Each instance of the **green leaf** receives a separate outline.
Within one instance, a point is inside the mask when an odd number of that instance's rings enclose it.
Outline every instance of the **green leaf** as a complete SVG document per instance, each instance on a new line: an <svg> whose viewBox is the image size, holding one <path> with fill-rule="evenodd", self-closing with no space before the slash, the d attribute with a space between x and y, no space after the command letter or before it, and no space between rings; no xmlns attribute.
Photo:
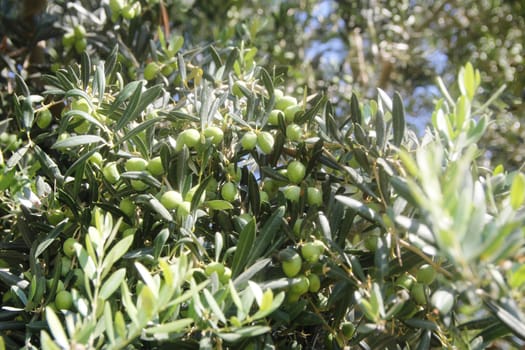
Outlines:
<svg viewBox="0 0 525 350"><path fill-rule="evenodd" d="M220 307L214 297L208 289L204 289L203 292L206 301L212 312L222 323L226 323L226 318Z"/></svg>
<svg viewBox="0 0 525 350"><path fill-rule="evenodd" d="M63 349L54 342L53 341L47 332L43 331L41 333L41 338L40 340L42 347L43 350L59 350Z"/></svg>
<svg viewBox="0 0 525 350"><path fill-rule="evenodd" d="M137 107L139 105L142 93L143 83L141 80L137 85L131 96L128 104L122 115L115 126L115 130L117 131L121 129L137 116L139 111Z"/></svg>
<svg viewBox="0 0 525 350"><path fill-rule="evenodd" d="M511 313L498 302L490 299L484 299L485 303L489 308L491 312L517 336L521 339L525 341L525 322ZM514 310L519 313L519 308L518 310Z"/></svg>
<svg viewBox="0 0 525 350"><path fill-rule="evenodd" d="M403 102L401 97L399 93L395 91L393 102L392 120L393 132L393 143L396 147L400 146L403 139L405 133L406 123L405 112Z"/></svg>
<svg viewBox="0 0 525 350"><path fill-rule="evenodd" d="M67 223L67 219L62 221L54 228L54 229L50 231L46 238L37 247L34 253L34 255L35 259L39 257L55 240L58 235L63 232L64 227Z"/></svg>
<svg viewBox="0 0 525 350"><path fill-rule="evenodd" d="M126 274L126 269L122 268L113 273L104 283L101 288L98 296L104 300L107 300L115 291L120 285L124 279Z"/></svg>
<svg viewBox="0 0 525 350"><path fill-rule="evenodd" d="M351 117L353 122L359 125L362 125L363 120L362 119L361 109L360 108L358 99L355 93L353 93L351 97L350 108Z"/></svg>
<svg viewBox="0 0 525 350"><path fill-rule="evenodd" d="M89 81L91 73L91 60L89 55L85 50L81 55L81 73L82 87L85 91L89 85Z"/></svg>
<svg viewBox="0 0 525 350"><path fill-rule="evenodd" d="M353 198L341 195L336 195L335 198L337 200L356 211L359 215L372 222L377 224L382 227L384 227L384 223L380 215L372 209L368 207L364 204L357 200Z"/></svg>
<svg viewBox="0 0 525 350"><path fill-rule="evenodd" d="M103 279L110 270L115 262L123 256L127 252L133 241L134 237L133 234L129 236L125 237L113 246L113 247L105 257L102 266L103 271L101 276Z"/></svg>
<svg viewBox="0 0 525 350"><path fill-rule="evenodd" d="M138 317L139 325L142 327L146 325L152 318L156 312L157 306L156 301L155 303L156 298L154 294L148 285L144 285L137 299L137 305Z"/></svg>
<svg viewBox="0 0 525 350"><path fill-rule="evenodd" d="M105 332L108 336L109 342L111 344L115 343L115 333L113 315L110 302L106 301L104 304L104 318Z"/></svg>
<svg viewBox="0 0 525 350"><path fill-rule="evenodd" d="M229 210L234 209L234 207L230 202L223 200L208 200L210 201L206 201L205 204L208 208L216 210Z"/></svg>
<svg viewBox="0 0 525 350"><path fill-rule="evenodd" d="M145 332L149 334L179 333L194 322L192 318L182 318L184 319L179 319L168 323L162 324L145 329Z"/></svg>
<svg viewBox="0 0 525 350"><path fill-rule="evenodd" d="M233 259L232 266L232 276L235 277L239 275L242 271L246 265L248 261L248 257L255 241L256 230L256 226L255 219L252 219L245 225L239 236L239 240L237 245Z"/></svg>
<svg viewBox="0 0 525 350"><path fill-rule="evenodd" d="M79 146L93 144L103 142L101 143L105 143L105 140L99 136L95 135L81 135L77 136L73 136L63 140L57 142L50 147L53 149L59 149L70 148Z"/></svg>
<svg viewBox="0 0 525 350"><path fill-rule="evenodd" d="M279 206L266 221L263 226L260 230L259 236L255 245L251 244L249 251L249 256L247 260L247 264L250 264L265 255L266 250L275 237L279 232L279 228L283 222L283 218L285 213L285 206Z"/></svg>
<svg viewBox="0 0 525 350"><path fill-rule="evenodd" d="M70 349L69 345L68 338L65 332L59 319L54 312L50 307L46 307L45 311L46 317L47 322L50 330L56 342L61 348L66 349Z"/></svg>
<svg viewBox="0 0 525 350"><path fill-rule="evenodd" d="M510 201L511 205L514 210L518 210L522 205L525 199L525 175L520 172L515 175L512 182L510 190Z"/></svg>

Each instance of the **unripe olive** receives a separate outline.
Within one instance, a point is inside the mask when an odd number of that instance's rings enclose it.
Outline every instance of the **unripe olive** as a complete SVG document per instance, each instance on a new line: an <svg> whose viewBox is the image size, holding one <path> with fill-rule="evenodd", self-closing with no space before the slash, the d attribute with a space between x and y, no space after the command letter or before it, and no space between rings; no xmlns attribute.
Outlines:
<svg viewBox="0 0 525 350"><path fill-rule="evenodd" d="M41 129L46 129L50 125L52 120L52 116L51 112L48 108L44 108L38 112L36 122L37 126Z"/></svg>
<svg viewBox="0 0 525 350"><path fill-rule="evenodd" d="M91 113L92 111L91 107L87 101L83 98L81 98L74 100L71 104L71 110L77 110L82 111L87 113Z"/></svg>
<svg viewBox="0 0 525 350"><path fill-rule="evenodd" d="M72 308L73 304L73 298L70 292L65 290L62 290L56 294L55 301L55 305L57 309L62 310L69 310Z"/></svg>
<svg viewBox="0 0 525 350"><path fill-rule="evenodd" d="M275 140L272 134L266 131L263 131L258 134L257 139L257 144L262 153L267 154L271 153L273 149Z"/></svg>
<svg viewBox="0 0 525 350"><path fill-rule="evenodd" d="M275 104L275 109L277 109L283 111L288 107L293 105L297 105L297 99L291 96L283 96L277 100Z"/></svg>
<svg viewBox="0 0 525 350"><path fill-rule="evenodd" d="M228 283L232 276L232 271L229 267L225 267L224 272L220 277L219 275L219 281L224 284Z"/></svg>
<svg viewBox="0 0 525 350"><path fill-rule="evenodd" d="M70 258L75 254L75 248L74 246L77 242L74 238L70 237L65 240L63 244L63 250L65 255Z"/></svg>
<svg viewBox="0 0 525 350"><path fill-rule="evenodd" d="M170 210L175 209L180 206L183 202L183 200L182 196L179 192L174 190L170 190L170 191L165 192L161 197L160 201L163 206Z"/></svg>
<svg viewBox="0 0 525 350"><path fill-rule="evenodd" d="M283 191L285 198L293 202L298 202L300 197L300 194L301 190L299 186L295 185L289 185L283 189Z"/></svg>
<svg viewBox="0 0 525 350"><path fill-rule="evenodd" d="M178 135L176 145L176 150L179 151L183 148L184 144L185 145L189 148L194 147L200 142L200 134L198 130L191 128L183 131Z"/></svg>
<svg viewBox="0 0 525 350"><path fill-rule="evenodd" d="M276 109L275 109L271 111L268 117L268 124L271 125L278 125L279 123L279 116L281 116L284 118L285 116L282 110Z"/></svg>
<svg viewBox="0 0 525 350"><path fill-rule="evenodd" d="M118 170L117 165L114 161L110 163L106 164L103 169L103 173L104 177L109 183L114 184L120 179L120 174Z"/></svg>
<svg viewBox="0 0 525 350"><path fill-rule="evenodd" d="M85 26L80 25L76 25L74 28L74 34L77 39L78 39L82 38L86 36L86 31L84 27Z"/></svg>
<svg viewBox="0 0 525 350"><path fill-rule="evenodd" d="M346 339L350 339L354 336L356 329L355 325L353 323L349 322L343 322L341 326L341 330L343 334Z"/></svg>
<svg viewBox="0 0 525 350"><path fill-rule="evenodd" d="M296 113L300 112L302 109L301 105L294 105L287 107L284 111L286 123L292 123L294 122Z"/></svg>
<svg viewBox="0 0 525 350"><path fill-rule="evenodd" d="M205 271L206 275L211 276L215 271L219 277L223 275L225 272L225 267L222 263L216 262L211 262L205 267Z"/></svg>
<svg viewBox="0 0 525 350"><path fill-rule="evenodd" d="M309 279L304 275L300 275L296 277L300 280L298 283L293 284L290 288L290 292L302 295L309 291Z"/></svg>
<svg viewBox="0 0 525 350"><path fill-rule="evenodd" d="M203 135L207 138L211 138L211 140L212 144L216 145L220 143L223 140L224 134L221 128L214 126L209 126L203 130Z"/></svg>
<svg viewBox="0 0 525 350"><path fill-rule="evenodd" d="M132 198L126 197L122 199L119 204L119 207L122 212L129 217L132 217L135 212L135 205L131 199Z"/></svg>
<svg viewBox="0 0 525 350"><path fill-rule="evenodd" d="M191 207L191 202L187 201L184 201L178 206L176 214L177 218L177 220L181 221L186 218L186 216L190 213Z"/></svg>
<svg viewBox="0 0 525 350"><path fill-rule="evenodd" d="M427 285L431 284L434 280L436 276L436 272L433 266L428 264L423 264L425 265L420 266L416 273L416 278L419 283L422 283Z"/></svg>
<svg viewBox="0 0 525 350"><path fill-rule="evenodd" d="M413 285L416 281L416 279L412 275L408 273L404 273L397 278L395 282L395 285L402 288L410 291Z"/></svg>
<svg viewBox="0 0 525 350"><path fill-rule="evenodd" d="M85 38L81 38L76 40L74 45L75 47L75 51L80 54L81 53L86 49L87 45L87 41Z"/></svg>
<svg viewBox="0 0 525 350"><path fill-rule="evenodd" d="M322 193L320 189L313 187L308 187L307 190L307 203L312 206L321 206L323 202Z"/></svg>
<svg viewBox="0 0 525 350"><path fill-rule="evenodd" d="M149 81L154 79L159 72L160 71L160 67L158 63L153 61L151 62L149 62L144 69L143 76L144 74L144 79L148 80Z"/></svg>
<svg viewBox="0 0 525 350"><path fill-rule="evenodd" d="M294 123L287 125L286 132L286 136L289 141L300 141L302 137L302 128L298 125Z"/></svg>
<svg viewBox="0 0 525 350"><path fill-rule="evenodd" d="M148 188L148 184L140 180L132 179L131 181L130 179L131 187L134 189L138 191L142 191Z"/></svg>
<svg viewBox="0 0 525 350"><path fill-rule="evenodd" d="M290 278L294 277L300 272L302 265L302 259L298 253L291 249L287 249L284 251L282 251L280 255L282 260L281 265L283 271L286 276Z"/></svg>
<svg viewBox="0 0 525 350"><path fill-rule="evenodd" d="M312 242L307 242L302 245L301 250L301 254L305 260L311 263L315 263L317 262L324 251L324 245L321 241L317 240L316 240Z"/></svg>
<svg viewBox="0 0 525 350"><path fill-rule="evenodd" d="M120 13L125 6L125 1L123 0L110 0L109 4L111 11L118 14L119 13Z"/></svg>
<svg viewBox="0 0 525 350"><path fill-rule="evenodd" d="M74 44L76 39L74 33L75 32L66 32L62 38L62 44L67 48L72 47Z"/></svg>
<svg viewBox="0 0 525 350"><path fill-rule="evenodd" d="M89 158L88 160L93 164L99 166L97 167L101 167L103 163L103 156L98 152L94 152Z"/></svg>
<svg viewBox="0 0 525 350"><path fill-rule="evenodd" d="M321 286L321 282L319 276L316 274L313 273L308 276L309 283L309 287L308 291L314 293L318 292Z"/></svg>
<svg viewBox="0 0 525 350"><path fill-rule="evenodd" d="M257 141L257 135L255 132L251 131L247 131L243 136L241 139L241 145L243 149L247 150L251 150L256 147Z"/></svg>
<svg viewBox="0 0 525 350"><path fill-rule="evenodd" d="M149 160L147 165L147 169L152 175L157 176L164 174L164 170L161 157L157 156Z"/></svg>
<svg viewBox="0 0 525 350"><path fill-rule="evenodd" d="M223 199L229 202L233 202L235 199L237 195L237 190L235 184L232 182L227 182L222 186L221 191L221 195Z"/></svg>
<svg viewBox="0 0 525 350"><path fill-rule="evenodd" d="M301 182L304 178L306 173L306 167L299 161L293 161L288 164L287 169L287 176L290 182L297 184Z"/></svg>
<svg viewBox="0 0 525 350"><path fill-rule="evenodd" d="M148 163L145 159L138 157L135 157L128 159L125 164L125 167L126 171L142 171L146 170Z"/></svg>

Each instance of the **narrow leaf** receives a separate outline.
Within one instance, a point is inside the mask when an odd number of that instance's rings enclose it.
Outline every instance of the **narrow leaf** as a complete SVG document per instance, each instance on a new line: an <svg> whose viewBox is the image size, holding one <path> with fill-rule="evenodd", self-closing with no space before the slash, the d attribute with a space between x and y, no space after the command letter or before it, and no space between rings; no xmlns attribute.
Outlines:
<svg viewBox="0 0 525 350"><path fill-rule="evenodd" d="M93 144L103 142L101 143L105 143L105 141L102 137L95 135L82 135L78 136L73 136L68 138L64 140L58 141L53 145L52 144L51 148L55 149L59 149L70 148L85 145Z"/></svg>
<svg viewBox="0 0 525 350"><path fill-rule="evenodd" d="M113 273L104 283L101 288L99 295L101 299L106 300L113 294L123 281L126 274L126 269L122 268Z"/></svg>
<svg viewBox="0 0 525 350"><path fill-rule="evenodd" d="M392 116L393 120L393 142L394 146L398 147L400 146L405 133L406 121L405 116L405 112L403 102L401 97L399 93L395 91L394 95Z"/></svg>

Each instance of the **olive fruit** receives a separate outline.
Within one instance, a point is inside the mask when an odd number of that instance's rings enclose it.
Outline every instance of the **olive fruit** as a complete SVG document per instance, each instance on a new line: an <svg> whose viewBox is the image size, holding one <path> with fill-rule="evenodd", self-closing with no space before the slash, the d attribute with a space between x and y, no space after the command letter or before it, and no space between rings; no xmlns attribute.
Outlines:
<svg viewBox="0 0 525 350"><path fill-rule="evenodd" d="M257 136L257 144L259 148L262 153L267 154L271 153L273 149L275 140L272 134L266 131L261 131Z"/></svg>
<svg viewBox="0 0 525 350"><path fill-rule="evenodd" d="M51 111L47 108L44 108L38 112L36 122L37 126L41 129L46 129L51 123L52 119L52 115Z"/></svg>
<svg viewBox="0 0 525 350"><path fill-rule="evenodd" d="M268 117L268 124L271 125L275 125L273 126L279 125L279 118L281 115L284 119L285 116L282 110L276 109L275 109L271 111Z"/></svg>
<svg viewBox="0 0 525 350"><path fill-rule="evenodd" d="M170 210L175 209L180 206L183 202L183 200L182 196L179 192L174 190L170 190L163 193L160 199L161 204L165 207Z"/></svg>
<svg viewBox="0 0 525 350"><path fill-rule="evenodd" d="M313 273L308 276L309 284L309 286L308 291L314 293L318 292L321 286L321 284L319 276L316 274Z"/></svg>
<svg viewBox="0 0 525 350"><path fill-rule="evenodd" d="M307 293L309 289L309 279L304 275L300 275L296 277L300 280L298 282L294 284L290 287L290 292L293 293L301 295Z"/></svg>
<svg viewBox="0 0 525 350"><path fill-rule="evenodd" d="M416 278L417 282L427 285L431 284L434 280L436 276L436 272L433 266L428 264L423 264L425 265L420 266L416 273Z"/></svg>
<svg viewBox="0 0 525 350"><path fill-rule="evenodd" d="M320 189L313 187L308 187L307 190L307 203L312 206L321 206L323 201L322 197L322 193Z"/></svg>
<svg viewBox="0 0 525 350"><path fill-rule="evenodd" d="M302 129L298 124L292 123L287 126L286 131L286 138L290 141L300 141L302 137Z"/></svg>
<svg viewBox="0 0 525 350"><path fill-rule="evenodd" d="M103 157L100 153L96 151L88 158L89 162L99 167L101 167L103 163Z"/></svg>
<svg viewBox="0 0 525 350"><path fill-rule="evenodd" d="M306 167L299 161L293 160L295 161L290 162L287 167L287 176L290 182L296 184L300 183L304 178L305 176L306 171Z"/></svg>
<svg viewBox="0 0 525 350"><path fill-rule="evenodd" d="M87 41L85 38L81 38L76 40L74 45L75 49L76 52L80 54L81 53L86 49L87 45Z"/></svg>
<svg viewBox="0 0 525 350"><path fill-rule="evenodd" d="M224 284L228 283L232 276L232 270L228 267L224 267L224 271L222 275L219 275L219 281Z"/></svg>
<svg viewBox="0 0 525 350"><path fill-rule="evenodd" d="M90 105L89 105L88 101L83 98L82 98L74 100L71 104L71 110L77 110L88 113L91 113L92 110Z"/></svg>
<svg viewBox="0 0 525 350"><path fill-rule="evenodd" d="M247 131L243 136L241 139L241 144L242 148L246 150L250 150L254 149L257 143L257 135L255 132L251 131Z"/></svg>
<svg viewBox="0 0 525 350"><path fill-rule="evenodd" d="M285 198L293 202L298 202L300 197L300 194L301 190L299 186L295 185L289 185L283 189L283 191Z"/></svg>
<svg viewBox="0 0 525 350"><path fill-rule="evenodd" d="M280 252L281 260L281 266L284 273L287 277L291 278L296 276L300 272L302 265L302 260L299 254L295 250L291 249L287 249Z"/></svg>
<svg viewBox="0 0 525 350"><path fill-rule="evenodd" d="M295 119L296 114L302 110L302 107L299 105L294 105L287 107L284 111L285 119L287 123L293 123Z"/></svg>
<svg viewBox="0 0 525 350"><path fill-rule="evenodd" d="M110 163L106 164L103 169L103 173L104 177L109 183L114 184L120 179L120 174L118 170L117 165L114 161Z"/></svg>
<svg viewBox="0 0 525 350"><path fill-rule="evenodd" d="M215 271L219 277L223 275L225 272L225 267L222 263L216 262L212 262L207 265L206 264L205 271L206 275L211 276Z"/></svg>
<svg viewBox="0 0 525 350"><path fill-rule="evenodd" d="M75 248L74 246L77 242L74 238L70 237L66 239L63 244L63 249L64 253L66 256L71 258L75 253Z"/></svg>
<svg viewBox="0 0 525 350"><path fill-rule="evenodd" d="M324 245L320 240L316 240L312 242L307 242L302 245L301 248L301 254L305 260L311 263L315 263L317 262L324 251Z"/></svg>
<svg viewBox="0 0 525 350"><path fill-rule="evenodd" d="M200 134L198 130L191 128L183 131L178 135L176 143L176 150L179 151L183 148L184 144L185 145L189 148L194 147L200 142Z"/></svg>
<svg viewBox="0 0 525 350"><path fill-rule="evenodd" d="M220 128L216 126L209 126L203 130L203 134L205 138L211 138L211 140L212 144L217 145L223 140L224 134L221 128Z"/></svg>
<svg viewBox="0 0 525 350"><path fill-rule="evenodd" d="M149 62L144 69L143 75L144 73L144 79L148 80L153 80L159 72L161 68L160 69L160 65L156 62Z"/></svg>
<svg viewBox="0 0 525 350"><path fill-rule="evenodd" d="M160 155L149 160L147 164L147 169L151 174L155 176L159 176L163 174L164 170L161 158Z"/></svg>
<svg viewBox="0 0 525 350"><path fill-rule="evenodd" d="M135 157L128 159L125 164L125 167L126 171L142 171L146 170L148 163L145 159L138 157Z"/></svg>
<svg viewBox="0 0 525 350"><path fill-rule="evenodd" d="M275 109L283 111L285 111L286 108L290 106L297 105L297 99L291 96L283 96L277 100L275 104Z"/></svg>
<svg viewBox="0 0 525 350"><path fill-rule="evenodd" d="M341 326L341 330L345 338L348 339L352 338L354 336L356 329L355 325L353 323L349 322L343 322Z"/></svg>
<svg viewBox="0 0 525 350"><path fill-rule="evenodd" d="M395 285L402 288L407 290L411 290L411 288L416 281L416 279L412 275L408 273L404 273L397 278L395 282Z"/></svg>
<svg viewBox="0 0 525 350"><path fill-rule="evenodd" d="M132 217L135 212L135 205L131 199L132 198L126 197L122 199L119 204L119 207L122 212L129 217Z"/></svg>
<svg viewBox="0 0 525 350"><path fill-rule="evenodd" d="M131 181L130 179L131 187L134 189L138 191L142 191L148 188L148 185L144 182L140 180L138 180L132 179Z"/></svg>
<svg viewBox="0 0 525 350"><path fill-rule="evenodd" d="M221 195L223 199L229 202L230 202L234 201L237 194L237 190L235 184L232 182L227 182L222 186L221 191Z"/></svg>
<svg viewBox="0 0 525 350"><path fill-rule="evenodd" d="M62 310L69 310L72 308L73 304L73 298L70 292L65 290L61 290L63 291L58 292L55 297L55 305L57 309Z"/></svg>

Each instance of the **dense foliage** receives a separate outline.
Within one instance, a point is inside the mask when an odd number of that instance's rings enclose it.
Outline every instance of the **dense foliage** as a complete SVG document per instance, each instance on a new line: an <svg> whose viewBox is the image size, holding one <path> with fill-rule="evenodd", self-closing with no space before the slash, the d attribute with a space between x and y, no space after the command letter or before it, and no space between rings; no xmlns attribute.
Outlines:
<svg viewBox="0 0 525 350"><path fill-rule="evenodd" d="M493 166L486 162L483 139L506 96L498 86L503 83L468 63L457 66L453 83L448 72L438 82L442 93L433 103L430 125L423 131L410 127L402 96L388 88L398 85L403 94L415 87L393 78L388 87L365 81L374 71L351 67L346 76L362 81L342 84L321 65L298 66L306 52L289 50L311 39L297 34L297 27L314 21L311 2L284 5L271 2L262 9L243 1L142 1L112 0L108 2L49 2L47 12L28 1L4 9L6 43L2 71L3 83L0 130L0 294L0 348L88 349L155 348L253 348L338 349L346 346L368 349L488 348L521 348L525 341L525 271L523 267L525 176L514 164ZM360 29L378 23L385 32L396 23L410 24L401 14L418 8L418 2L387 4L377 13L338 1L330 15L345 18L345 35L359 41ZM367 54L353 53L373 62L374 49ZM377 22L363 14L391 17ZM263 14L273 13L266 26ZM503 10L517 6L502 2ZM422 61L406 59L407 66Z"/></svg>

